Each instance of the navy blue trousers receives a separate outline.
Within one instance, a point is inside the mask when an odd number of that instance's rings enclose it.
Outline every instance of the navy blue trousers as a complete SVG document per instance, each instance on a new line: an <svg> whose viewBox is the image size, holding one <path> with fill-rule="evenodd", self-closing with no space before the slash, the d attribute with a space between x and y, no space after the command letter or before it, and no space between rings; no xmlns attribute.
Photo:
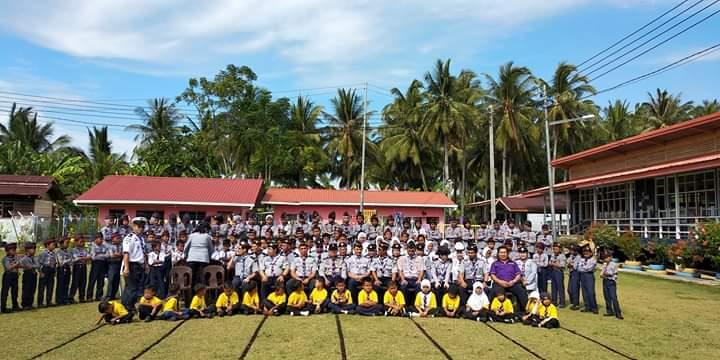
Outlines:
<svg viewBox="0 0 720 360"><path fill-rule="evenodd" d="M597 311L598 308L597 303L595 289L595 279L594 272L580 272L580 280L585 310L590 311Z"/></svg>
<svg viewBox="0 0 720 360"><path fill-rule="evenodd" d="M622 315L617 295L617 285L615 280L607 279L603 279L603 294L606 307L606 312L609 314L613 314L616 316L620 316Z"/></svg>
<svg viewBox="0 0 720 360"><path fill-rule="evenodd" d="M568 291L568 295L572 306L579 306L580 300L580 277L578 271L569 271Z"/></svg>
<svg viewBox="0 0 720 360"><path fill-rule="evenodd" d="M565 306L565 292L564 277L564 273L561 269L553 268L548 271L550 275L551 285L551 299L553 304L557 304L561 306Z"/></svg>

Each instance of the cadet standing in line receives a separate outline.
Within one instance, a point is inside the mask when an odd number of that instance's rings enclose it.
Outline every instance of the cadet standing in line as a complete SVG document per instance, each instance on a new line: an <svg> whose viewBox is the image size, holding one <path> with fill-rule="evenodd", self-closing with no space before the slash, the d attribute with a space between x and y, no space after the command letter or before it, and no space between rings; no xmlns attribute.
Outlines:
<svg viewBox="0 0 720 360"><path fill-rule="evenodd" d="M96 301L100 301L103 297L105 281L105 277L108 271L108 247L105 243L102 234L98 233L95 240L91 246L90 254L91 260L90 280L87 287L87 299L94 299Z"/></svg>
<svg viewBox="0 0 720 360"><path fill-rule="evenodd" d="M23 270L22 283L22 290L21 305L24 310L32 310L36 290L38 282L38 275L39 263L35 257L36 243L27 241L24 246L26 255L21 258L20 263Z"/></svg>
<svg viewBox="0 0 720 360"><path fill-rule="evenodd" d="M69 238L65 238L60 241L60 247L57 252L57 260L58 266L57 270L56 301L56 305L65 305L69 304L69 298L68 300L70 281L71 281L72 256L68 248Z"/></svg>
<svg viewBox="0 0 720 360"><path fill-rule="evenodd" d="M56 242L52 239L48 239L45 243L45 250L39 255L38 262L40 266L40 273L39 286L37 298L37 304L39 308L47 306L53 306L52 300L52 296L54 288L57 264L57 260L55 252Z"/></svg>
<svg viewBox="0 0 720 360"><path fill-rule="evenodd" d="M431 219L429 225L430 223L430 227L427 231L427 240L432 243L434 247L438 247L443 238L443 235L437 227L437 221L433 219Z"/></svg>
<svg viewBox="0 0 720 360"><path fill-rule="evenodd" d="M84 237L79 237L76 242L76 244L72 251L73 273L71 286L69 296L70 303L74 303L75 294L78 293L78 298L79 302L83 303L86 301L87 279L87 265L91 258L89 253L85 247L85 241Z"/></svg>
<svg viewBox="0 0 720 360"><path fill-rule="evenodd" d="M584 304L584 308L580 312L592 312L596 314L598 313L598 308L596 300L595 285L595 279L594 272L597 264L596 260L593 256L591 248L587 246L582 248L582 257L578 264L578 268Z"/></svg>
<svg viewBox="0 0 720 360"><path fill-rule="evenodd" d="M603 316L614 316L618 319L622 320L623 318L617 295L617 275L618 277L617 265L612 260L612 252L607 252L605 253L602 266L601 275L603 283L603 294L606 306L606 314Z"/></svg>
<svg viewBox="0 0 720 360"><path fill-rule="evenodd" d="M558 304L558 308L565 308L565 295L564 274L564 270L567 265L567 261L565 256L561 251L560 244L555 242L552 246L552 255L550 255L550 264L548 271L551 283L551 300L553 304Z"/></svg>
<svg viewBox="0 0 720 360"><path fill-rule="evenodd" d="M5 256L2 261L4 270L2 278L2 286L0 299L1 303L0 310L3 313L8 313L21 310L18 303L18 282L19 274L18 270L21 266L20 262L16 255L17 243L9 243L5 245ZM11 297L12 309L7 309L7 298L9 294Z"/></svg>
<svg viewBox="0 0 720 360"><path fill-rule="evenodd" d="M379 222L377 215L372 215L371 217L371 221L370 225L367 226L367 230L368 240L372 241L376 240L378 236L381 236L383 229Z"/></svg>
<svg viewBox="0 0 720 360"><path fill-rule="evenodd" d="M579 274L578 270L580 257L578 253L578 245L572 245L570 249L570 254L567 261L567 267L569 271L568 288L568 294L571 306L570 309L572 310L576 310L580 309L579 303L580 291L580 283Z"/></svg>
<svg viewBox="0 0 720 360"><path fill-rule="evenodd" d="M532 257L538 268L538 288L539 292L543 293L547 293L547 282L549 278L548 274L549 266L549 258L545 251L543 243L536 243L536 252Z"/></svg>

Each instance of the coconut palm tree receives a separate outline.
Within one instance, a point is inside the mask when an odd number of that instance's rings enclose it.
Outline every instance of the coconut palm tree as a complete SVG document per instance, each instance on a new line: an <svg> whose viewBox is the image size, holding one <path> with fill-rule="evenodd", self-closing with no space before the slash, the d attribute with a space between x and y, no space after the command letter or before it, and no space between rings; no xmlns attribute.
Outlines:
<svg viewBox="0 0 720 360"><path fill-rule="evenodd" d="M692 102L682 102L681 98L681 94L675 95L671 94L666 90L662 90L657 88L655 95L648 93L649 100L643 103L641 107L643 115L647 116L647 122L643 130L649 130L656 129L674 124L683 121L688 120L693 109Z"/></svg>
<svg viewBox="0 0 720 360"><path fill-rule="evenodd" d="M297 160L296 177L298 187L303 187L303 183L315 183L317 175L323 171L327 165L328 161L327 155L321 148L322 138L317 126L319 118L322 113L322 107L314 104L309 98L303 97L298 97L296 102L290 106L290 122L289 126L288 137L293 144L292 148L290 149L292 158Z"/></svg>
<svg viewBox="0 0 720 360"><path fill-rule="evenodd" d="M7 126L0 123L0 143L6 144L16 142L27 148L37 152L48 152L59 149L69 144L70 138L66 135L62 135L52 140L55 131L52 122L47 122L43 124L38 123L38 113L33 111L31 107L23 108L24 107L17 108L15 103L13 103L10 111Z"/></svg>
<svg viewBox="0 0 720 360"><path fill-rule="evenodd" d="M338 89L337 96L331 100L332 113L323 111L323 115L327 124L324 130L326 142L326 149L334 160L336 169L341 173L340 186L350 188L357 184L359 172L362 141L363 111L362 101L354 89Z"/></svg>
<svg viewBox="0 0 720 360"><path fill-rule="evenodd" d="M424 77L427 99L422 129L423 136L431 143L436 142L442 143L443 155L443 184L448 192L449 179L450 177L449 170L450 143L457 137L463 135L462 129L465 116L474 110L471 106L458 99L458 86L454 83L458 80L450 72L450 58L444 62L438 59L432 72L427 72Z"/></svg>
<svg viewBox="0 0 720 360"><path fill-rule="evenodd" d="M108 137L108 129L106 126L101 128L93 127L92 129L88 129L89 145L87 154L84 154L87 159L89 164L88 168L89 176L95 181L99 181L107 175L118 173L127 167L125 160L125 154L116 154L112 152L112 144Z"/></svg>
<svg viewBox="0 0 720 360"><path fill-rule="evenodd" d="M160 139L169 140L175 139L180 134L181 130L179 123L183 118L176 106L167 99L163 98L148 100L148 108L139 107L134 110L143 122L143 124L139 124L127 126L125 130L138 132L134 141L141 141L141 147Z"/></svg>
<svg viewBox="0 0 720 360"><path fill-rule="evenodd" d="M536 140L539 136L539 131L531 119L535 110L535 101L532 96L536 91L535 81L529 69L525 67L516 67L511 61L500 67L497 79L489 75L485 75L489 85L487 101L488 105L492 105L496 120L496 145L502 149L502 192L505 197L511 190L512 164L509 154L512 150L518 158L530 159L530 153L528 145L529 140Z"/></svg>
<svg viewBox="0 0 720 360"><path fill-rule="evenodd" d="M605 107L602 127L607 135L609 141L616 141L630 136L636 133L633 114L629 109L629 103L626 101L617 100L613 103L609 102L606 109Z"/></svg>
<svg viewBox="0 0 720 360"><path fill-rule="evenodd" d="M720 102L716 99L712 100L703 100L701 104L697 105L693 110L692 113L694 117L698 117L711 114L716 112L720 112Z"/></svg>

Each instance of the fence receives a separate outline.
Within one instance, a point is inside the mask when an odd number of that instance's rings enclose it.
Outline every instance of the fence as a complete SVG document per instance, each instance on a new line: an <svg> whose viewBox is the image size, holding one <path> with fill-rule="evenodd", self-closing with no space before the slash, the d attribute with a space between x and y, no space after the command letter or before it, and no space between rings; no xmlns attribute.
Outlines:
<svg viewBox="0 0 720 360"><path fill-rule="evenodd" d="M22 243L27 241L34 242L42 242L51 238L55 239L67 236L73 237L82 236L93 236L98 230L97 218L93 216L91 217L75 216L71 215L52 217L41 217L33 215L22 215L20 214L13 217L0 219L0 241L11 243Z"/></svg>

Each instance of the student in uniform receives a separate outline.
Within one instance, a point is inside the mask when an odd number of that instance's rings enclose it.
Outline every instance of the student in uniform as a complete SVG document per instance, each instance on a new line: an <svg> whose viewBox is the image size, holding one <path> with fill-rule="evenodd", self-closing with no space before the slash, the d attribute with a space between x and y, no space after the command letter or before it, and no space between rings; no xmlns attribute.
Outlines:
<svg viewBox="0 0 720 360"><path fill-rule="evenodd" d="M580 283L583 297L584 307L580 312L593 312L594 314L598 314L598 308L596 300L595 287L595 278L594 274L596 266L596 260L593 256L592 251L588 246L582 248L582 258L579 260L577 269L579 273Z"/></svg>
<svg viewBox="0 0 720 360"><path fill-rule="evenodd" d="M208 311L214 315L216 314L220 316L220 317L229 316L242 312L239 296L231 282L225 282L223 286L223 292L218 297L215 303L209 306Z"/></svg>
<svg viewBox="0 0 720 360"><path fill-rule="evenodd" d="M537 274L538 290L541 292L547 292L547 282L549 278L549 256L545 252L544 243L537 243L535 247L536 252L533 256L533 260L537 266Z"/></svg>
<svg viewBox="0 0 720 360"><path fill-rule="evenodd" d="M100 318L98 322L103 321L111 325L121 324L124 323L128 323L132 321L133 313L128 311L126 307L119 301L110 300L106 300L98 304L98 310L101 314Z"/></svg>
<svg viewBox="0 0 720 360"><path fill-rule="evenodd" d="M69 288L71 279L72 259L71 253L68 249L69 239L65 238L60 241L60 247L57 252L57 259L58 265L57 272L56 301L56 305L66 305L70 303L69 294Z"/></svg>
<svg viewBox="0 0 720 360"><path fill-rule="evenodd" d="M194 295L191 302L190 306L188 310L189 318L212 318L212 314L208 312L205 300L206 287L203 283L199 283L194 286Z"/></svg>
<svg viewBox="0 0 720 360"><path fill-rule="evenodd" d="M328 307L331 312L335 314L341 314L339 313L347 314L354 313L355 308L350 291L346 287L345 283L342 279L338 279L335 284L335 289L332 293L330 298L330 302Z"/></svg>
<svg viewBox="0 0 720 360"><path fill-rule="evenodd" d="M291 277L299 282L306 294L312 290L314 284L312 281L317 276L318 268L317 261L308 255L308 247L307 243L301 243L298 248L299 252L299 256L296 257L291 265L290 272ZM288 306L288 311L291 311L290 306ZM293 290L288 289L290 293Z"/></svg>
<svg viewBox="0 0 720 360"><path fill-rule="evenodd" d="M520 258L516 262L522 274L522 282L525 289L529 294L537 290L538 287L537 282L538 271L537 266L534 261L528 258L529 250L525 247L521 247L519 250Z"/></svg>
<svg viewBox="0 0 720 360"><path fill-rule="evenodd" d="M338 245L335 243L329 245L328 250L328 256L321 261L319 269L319 278L323 278L326 284L329 284L331 288L338 280L345 280L347 276L346 271L346 264L344 260L338 257Z"/></svg>
<svg viewBox="0 0 720 360"><path fill-rule="evenodd" d="M269 316L271 315L278 316L285 312L286 304L285 284L281 281L277 281L274 286L273 292L268 295L263 301L263 311L264 315Z"/></svg>
<svg viewBox="0 0 720 360"><path fill-rule="evenodd" d="M125 278L125 287L122 293L123 299L123 305L130 309L133 309L136 301L142 294L145 281L145 276L146 254L145 256L143 241L140 236L144 229L146 223L146 219L142 217L135 217L132 222L132 232L124 237L122 248L123 256L122 273Z"/></svg>
<svg viewBox="0 0 720 360"><path fill-rule="evenodd" d="M432 266L432 276L433 288L438 299L442 299L450 285L452 261L449 260L450 250L445 246L441 246L437 252L439 259L434 262Z"/></svg>
<svg viewBox="0 0 720 360"><path fill-rule="evenodd" d="M161 244L156 241L151 244L152 251L147 255L147 260L149 268L148 280L148 284L156 290L161 298L165 298L164 268L165 260L165 255L161 250Z"/></svg>
<svg viewBox="0 0 720 360"><path fill-rule="evenodd" d="M559 328L560 324L558 318L558 310L552 302L550 297L546 292L540 295L541 301L538 311L538 320L537 327L542 328L546 328L550 329L555 328Z"/></svg>
<svg viewBox="0 0 720 360"><path fill-rule="evenodd" d="M457 241L462 241L463 228L458 226L458 222L456 218L450 218L450 226L445 228L445 239L448 240L452 245Z"/></svg>
<svg viewBox="0 0 720 360"><path fill-rule="evenodd" d="M563 254L559 243L554 243L552 246L552 254L550 255L549 262L548 272L551 283L551 298L553 303L558 305L559 308L565 308L565 296L564 273L567 263L565 255Z"/></svg>
<svg viewBox="0 0 720 360"><path fill-rule="evenodd" d="M352 294L353 300L357 302L359 292L365 278L371 275L370 272L370 260L366 257L362 256L362 244L356 243L353 248L353 255L345 260L346 264L348 281L348 287Z"/></svg>
<svg viewBox="0 0 720 360"><path fill-rule="evenodd" d="M320 277L315 280L315 286L310 295L308 301L308 306L310 311L315 314L325 313L328 309L329 298L328 297L328 293L325 286L325 282L324 278Z"/></svg>
<svg viewBox="0 0 720 360"><path fill-rule="evenodd" d="M2 286L0 300L1 301L0 306L2 313L8 313L21 310L21 309L18 303L18 288L19 270L21 267L20 259L17 258L16 252L17 244L15 243L7 243L5 246L5 256L2 261L4 270L2 278ZM7 306L8 295L11 295L12 309L8 309Z"/></svg>
<svg viewBox="0 0 720 360"><path fill-rule="evenodd" d="M52 239L48 239L45 243L45 249L38 258L38 261L40 268L37 302L39 308L47 306L52 306L52 296L54 288L57 264L57 259L55 253L56 242Z"/></svg>
<svg viewBox="0 0 720 360"><path fill-rule="evenodd" d="M568 295L571 305L570 310L576 310L580 309L579 303L580 293L580 284L579 273L577 269L579 264L580 256L578 253L578 246L573 244L570 248L570 253L567 260L568 278Z"/></svg>
<svg viewBox="0 0 720 360"><path fill-rule="evenodd" d="M421 282L425 273L425 264L422 257L416 255L416 247L414 242L409 242L407 245L407 255L399 257L397 265L397 274L400 280L401 289L406 296L411 299L415 298L416 294L418 293L420 280Z"/></svg>
<svg viewBox="0 0 720 360"><path fill-rule="evenodd" d="M232 283L238 294L242 295L243 291L244 285L256 278L257 270L257 264L247 253L247 251L251 246L245 242L241 242L237 248L235 254L227 266L228 272L234 270L234 276L232 280Z"/></svg>
<svg viewBox="0 0 720 360"><path fill-rule="evenodd" d="M243 313L247 315L262 314L262 309L259 295L257 290L257 286L256 281L252 280L247 283L243 285L243 296L241 305L241 309Z"/></svg>
<svg viewBox="0 0 720 360"><path fill-rule="evenodd" d="M447 293L443 296L441 304L442 308L441 315L446 317L453 318L459 317L463 314L464 310L461 304L461 299L459 295L459 290L458 286L453 284L448 289Z"/></svg>
<svg viewBox="0 0 720 360"><path fill-rule="evenodd" d="M151 286L146 286L144 290L143 296L139 298L137 307L139 319L148 322L152 322L162 309L163 303L161 299L156 296L156 290Z"/></svg>
<svg viewBox="0 0 720 360"><path fill-rule="evenodd" d="M24 246L25 250L25 255L20 260L20 265L23 270L22 281L21 305L23 310L30 310L34 309L33 304L38 282L38 270L40 266L39 263L35 257L36 243L27 241Z"/></svg>
<svg viewBox="0 0 720 360"><path fill-rule="evenodd" d="M90 248L91 265L90 278L88 284L86 293L87 295L87 299L93 299L96 301L100 301L103 297L105 280L108 270L108 246L103 239L103 233L97 233L95 239ZM111 234L109 238L113 238Z"/></svg>
<svg viewBox="0 0 720 360"><path fill-rule="evenodd" d="M178 298L179 290L179 285L175 283L169 285L168 291L169 295L164 299L162 308L162 312L159 317L164 320L172 321L176 321L182 319L189 319L189 312L185 309L180 309L179 304Z"/></svg>
<svg viewBox="0 0 720 360"><path fill-rule="evenodd" d="M406 303L405 298L402 292L398 290L398 285L396 281L391 281L388 285L387 291L384 294L383 298L383 302L385 310L385 316L401 316L401 317L406 315L406 308L405 310Z"/></svg>
<svg viewBox="0 0 720 360"><path fill-rule="evenodd" d="M474 243L468 246L467 252L468 256L463 259L461 268L462 270L460 274L461 280L459 284L461 292L464 292L466 297L472 294L474 290L472 287L475 282L485 282L487 275L484 271L485 267L484 260L483 258L478 257L478 248Z"/></svg>
<svg viewBox="0 0 720 360"><path fill-rule="evenodd" d="M466 319L478 321L486 322L488 318L490 302L484 290L483 282L477 280L473 285L473 292L468 299L466 303L464 315Z"/></svg>
<svg viewBox="0 0 720 360"><path fill-rule="evenodd" d="M528 298L528 302L526 306L525 315L521 316L520 321L525 325L536 325L539 321L538 311L540 304L540 293L536 290L529 294Z"/></svg>
<svg viewBox="0 0 720 360"><path fill-rule="evenodd" d="M284 282L288 275L290 270L286 259L284 255L278 253L278 243L272 242L266 250L267 254L259 265L259 272L261 284L261 296L264 300L272 291L273 286L278 282Z"/></svg>
<svg viewBox="0 0 720 360"><path fill-rule="evenodd" d="M617 265L612 260L612 252L608 251L603 255L603 264L601 270L601 274L603 289L603 295L606 307L606 314L603 316L614 316L618 319L622 320L623 318L617 295L617 275L618 277Z"/></svg>
<svg viewBox="0 0 720 360"><path fill-rule="evenodd" d="M429 280L425 279L420 284L421 291L417 294L415 299L414 308L410 310L410 317L434 317L438 312L436 296L431 290L431 285Z"/></svg>
<svg viewBox="0 0 720 360"><path fill-rule="evenodd" d="M116 232L112 236L110 245L108 249L108 269L107 273L108 285L108 290L107 295L110 300L116 299L119 290L122 264L123 260L122 239L120 233Z"/></svg>
<svg viewBox="0 0 720 360"><path fill-rule="evenodd" d="M358 294L358 302L356 308L357 314L367 316L382 315L384 310L383 305L379 303L378 295L373 289L373 281L367 276L362 282L362 290Z"/></svg>
<svg viewBox="0 0 720 360"><path fill-rule="evenodd" d="M289 280L288 286L290 290L290 294L287 301L287 312L292 316L309 316L311 312L305 310L308 300L303 285L301 281L296 279Z"/></svg>
<svg viewBox="0 0 720 360"><path fill-rule="evenodd" d="M381 242L379 245L379 256L375 257L373 262L371 264L371 271L376 281L377 286L376 290L378 293L379 297L384 299L384 295L388 288L391 281L393 281L393 271L395 264L393 258L388 256L387 251L389 247L388 243Z"/></svg>
<svg viewBox="0 0 720 360"><path fill-rule="evenodd" d="M491 302L490 308L489 321L495 322L514 323L515 314L514 313L514 309L511 301L507 299L504 291L498 291L495 298Z"/></svg>
<svg viewBox="0 0 720 360"><path fill-rule="evenodd" d="M78 299L80 303L84 303L86 301L87 279L87 266L91 259L90 254L85 247L85 241L84 237L79 237L76 242L75 246L72 251L73 267L73 273L69 298L70 303L74 303L75 294L78 293Z"/></svg>

